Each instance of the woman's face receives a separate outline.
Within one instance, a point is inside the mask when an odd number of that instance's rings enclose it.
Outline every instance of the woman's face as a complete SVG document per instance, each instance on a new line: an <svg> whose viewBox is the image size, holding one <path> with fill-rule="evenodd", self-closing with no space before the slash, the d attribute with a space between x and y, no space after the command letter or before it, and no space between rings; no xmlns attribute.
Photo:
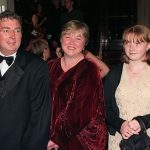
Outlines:
<svg viewBox="0 0 150 150"><path fill-rule="evenodd" d="M50 55L50 51L49 47L48 47L44 49L43 54L43 59L46 61L49 59L51 54Z"/></svg>
<svg viewBox="0 0 150 150"><path fill-rule="evenodd" d="M125 42L124 44L124 48L125 52L128 57L130 61L141 61L145 59L146 57L146 53L150 47L150 44L148 42L144 41L140 41L133 39L135 40L130 40Z"/></svg>
<svg viewBox="0 0 150 150"><path fill-rule="evenodd" d="M62 35L61 40L61 45L64 52L64 54L71 56L74 56L79 54L82 53L83 48L84 50L85 44L85 37L83 35L83 31L81 30L72 30L68 31Z"/></svg>

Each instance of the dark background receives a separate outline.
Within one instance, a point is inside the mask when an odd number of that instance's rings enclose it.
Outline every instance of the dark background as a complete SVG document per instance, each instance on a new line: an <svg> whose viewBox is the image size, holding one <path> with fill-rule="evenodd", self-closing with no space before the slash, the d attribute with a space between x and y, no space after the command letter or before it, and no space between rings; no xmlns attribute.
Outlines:
<svg viewBox="0 0 150 150"><path fill-rule="evenodd" d="M90 48L92 49L93 53L98 53L99 49L99 45L100 37L101 34L108 38L108 35L112 39L121 39L122 33L124 29L131 25L136 24L137 18L137 0L124 0L126 1L120 0L75 0L75 6L83 12L85 20L85 22L89 25L90 29L90 36L91 46ZM31 6L34 1L35 0L15 0L15 8L16 12L20 14L25 19L30 21L31 19ZM50 0L39 0L42 4L46 6L50 4Z"/></svg>

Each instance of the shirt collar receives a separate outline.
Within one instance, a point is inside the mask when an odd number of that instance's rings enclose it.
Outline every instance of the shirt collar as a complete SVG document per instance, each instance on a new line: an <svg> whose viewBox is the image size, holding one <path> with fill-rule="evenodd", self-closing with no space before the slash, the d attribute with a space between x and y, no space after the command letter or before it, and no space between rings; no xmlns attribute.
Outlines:
<svg viewBox="0 0 150 150"><path fill-rule="evenodd" d="M6 56L0 52L0 55L3 56L7 57L12 56L14 57L14 61L16 57L16 51L14 54L7 56Z"/></svg>

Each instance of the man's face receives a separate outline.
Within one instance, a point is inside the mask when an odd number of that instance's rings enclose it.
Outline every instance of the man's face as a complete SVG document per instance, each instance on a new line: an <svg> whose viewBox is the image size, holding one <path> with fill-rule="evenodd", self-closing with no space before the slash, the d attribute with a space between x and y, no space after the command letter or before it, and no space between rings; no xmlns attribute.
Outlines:
<svg viewBox="0 0 150 150"><path fill-rule="evenodd" d="M71 7L72 9L73 1L71 0L66 0L64 1L65 7L68 11Z"/></svg>
<svg viewBox="0 0 150 150"><path fill-rule="evenodd" d="M19 22L15 19L11 19L5 18L1 20L0 21L0 49L1 53L2 53L7 56L8 55L15 54L13 53L17 52L18 48L20 47L22 36L21 26Z"/></svg>

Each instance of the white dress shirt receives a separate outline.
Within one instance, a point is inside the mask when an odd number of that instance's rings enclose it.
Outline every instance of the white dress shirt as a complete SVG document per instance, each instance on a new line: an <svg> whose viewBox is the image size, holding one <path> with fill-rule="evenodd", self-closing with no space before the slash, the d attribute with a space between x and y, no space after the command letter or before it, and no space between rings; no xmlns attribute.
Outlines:
<svg viewBox="0 0 150 150"><path fill-rule="evenodd" d="M11 66L13 64L16 57L16 53L15 53L11 55L7 56L3 55L0 51L0 55L3 56L7 57L12 56L14 57L14 59L11 65L9 66L6 62L6 60L3 60L0 64L0 72L2 77Z"/></svg>

